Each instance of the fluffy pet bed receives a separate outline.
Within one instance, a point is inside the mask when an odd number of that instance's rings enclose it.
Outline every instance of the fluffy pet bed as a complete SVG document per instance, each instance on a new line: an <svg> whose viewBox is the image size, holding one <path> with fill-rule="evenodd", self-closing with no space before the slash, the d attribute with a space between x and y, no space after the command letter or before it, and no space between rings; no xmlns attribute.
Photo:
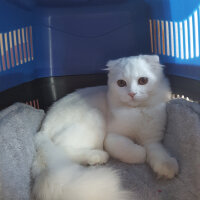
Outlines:
<svg viewBox="0 0 200 200"><path fill-rule="evenodd" d="M171 154L177 158L180 166L180 172L178 176L171 180L159 180L149 167L145 164L139 165L130 165L111 159L107 165L117 169L121 175L123 181L124 187L135 191L139 200L200 200L200 105L196 103L192 103L184 100L171 100L167 106L168 118L165 137L163 143ZM37 110L24 104L17 103L0 112L0 200L29 200L31 180L30 170L33 157L35 152L33 140L33 136L39 128L44 115L43 110Z"/></svg>

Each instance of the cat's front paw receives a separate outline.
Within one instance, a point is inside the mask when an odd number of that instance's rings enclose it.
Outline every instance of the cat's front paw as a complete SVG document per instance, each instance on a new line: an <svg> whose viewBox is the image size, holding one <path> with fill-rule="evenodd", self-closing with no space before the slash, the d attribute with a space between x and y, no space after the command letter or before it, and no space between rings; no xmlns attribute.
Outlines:
<svg viewBox="0 0 200 200"><path fill-rule="evenodd" d="M94 150L90 152L90 155L88 159L88 164L91 165L103 164L107 162L109 158L109 156L107 152L99 150Z"/></svg>
<svg viewBox="0 0 200 200"><path fill-rule="evenodd" d="M177 161L172 157L169 158L169 159L161 161L154 163L153 170L158 174L158 178L163 178L161 177L165 178L170 179L174 177L174 176L178 174L178 171L179 169Z"/></svg>
<svg viewBox="0 0 200 200"><path fill-rule="evenodd" d="M134 144L133 146L132 144L132 149L130 149L130 152L128 154L124 155L123 156L120 160L123 162L131 164L140 164L145 163L146 159L146 151L144 147L136 144Z"/></svg>

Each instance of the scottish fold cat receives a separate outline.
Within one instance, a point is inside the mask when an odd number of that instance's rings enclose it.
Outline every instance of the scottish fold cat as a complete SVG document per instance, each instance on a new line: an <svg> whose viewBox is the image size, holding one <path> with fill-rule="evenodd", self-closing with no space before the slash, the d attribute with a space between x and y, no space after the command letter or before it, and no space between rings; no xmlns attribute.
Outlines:
<svg viewBox="0 0 200 200"><path fill-rule="evenodd" d="M92 165L103 164L107 162L110 156L120 160L123 162L134 164L147 162L158 175L167 178L173 178L178 172L178 165L176 160L168 154L161 143L163 136L166 120L166 103L169 98L170 90L168 82L164 76L162 67L159 61L159 57L155 55L140 55L109 61L107 65L109 73L108 76L108 85L81 89L58 100L49 110L35 139L37 149L37 153L33 163L32 172L35 181L32 194L34 198L40 200L44 199L52 200L56 199L85 200L126 200L130 198L130 193L124 190L121 186L119 177L115 171L109 168L101 167L84 167L81 165Z"/></svg>

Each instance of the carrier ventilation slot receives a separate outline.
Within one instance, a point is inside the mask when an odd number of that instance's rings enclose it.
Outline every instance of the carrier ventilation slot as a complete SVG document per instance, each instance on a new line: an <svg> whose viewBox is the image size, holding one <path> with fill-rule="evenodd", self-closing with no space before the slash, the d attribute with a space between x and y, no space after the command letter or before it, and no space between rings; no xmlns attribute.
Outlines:
<svg viewBox="0 0 200 200"><path fill-rule="evenodd" d="M40 109L39 100L37 99L33 99L35 100L27 101L26 104L31 106L37 109Z"/></svg>
<svg viewBox="0 0 200 200"><path fill-rule="evenodd" d="M8 70L12 67L13 68L17 66L21 65L34 60L33 49L33 47L32 26L27 26L18 29L3 33L0 33L0 72Z"/></svg>
<svg viewBox="0 0 200 200"><path fill-rule="evenodd" d="M151 52L157 54L174 57L179 58L183 60L186 60L194 58L200 56L199 31L200 27L200 5L189 17L183 20L178 22L174 21L166 21L158 19L149 19L150 38L151 48Z"/></svg>

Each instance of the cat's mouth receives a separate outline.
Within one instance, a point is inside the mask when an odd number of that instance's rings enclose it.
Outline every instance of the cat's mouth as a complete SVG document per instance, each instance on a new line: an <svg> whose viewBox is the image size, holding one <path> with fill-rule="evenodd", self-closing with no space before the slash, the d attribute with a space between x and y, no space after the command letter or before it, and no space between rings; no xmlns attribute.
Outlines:
<svg viewBox="0 0 200 200"><path fill-rule="evenodd" d="M139 94L141 95L137 94L135 96L130 98L131 101L138 102L142 102L147 100L148 96L147 94Z"/></svg>
<svg viewBox="0 0 200 200"><path fill-rule="evenodd" d="M143 94L141 95L137 94L133 97L135 98L130 98L129 102L127 102L128 104L128 106L133 107L144 107L146 104L148 100L149 96L147 94Z"/></svg>
<svg viewBox="0 0 200 200"><path fill-rule="evenodd" d="M149 91L144 93L143 92L135 93L136 94L132 97L134 98L130 97L130 101L132 102L135 101L133 102L138 102L139 104L139 102L143 103L147 101L150 97L154 95L153 91Z"/></svg>

